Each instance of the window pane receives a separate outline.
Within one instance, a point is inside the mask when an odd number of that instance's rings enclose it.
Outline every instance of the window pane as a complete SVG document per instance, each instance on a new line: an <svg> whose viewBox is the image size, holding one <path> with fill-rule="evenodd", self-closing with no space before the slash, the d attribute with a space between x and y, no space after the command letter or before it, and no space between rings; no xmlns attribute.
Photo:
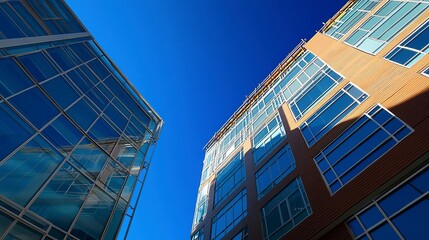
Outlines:
<svg viewBox="0 0 429 240"><path fill-rule="evenodd" d="M0 70L1 74L0 89L0 93L3 97L7 97L20 91L26 89L34 84L18 65L10 58L2 58L0 61Z"/></svg>
<svg viewBox="0 0 429 240"><path fill-rule="evenodd" d="M83 203L92 185L92 183L81 174L73 167L67 163L65 163L50 182L32 205L31 205L30 210L36 213L50 221L62 229L67 231L76 215Z"/></svg>
<svg viewBox="0 0 429 240"><path fill-rule="evenodd" d="M29 120L38 128L42 127L59 113L58 109L51 102L39 89L35 87L20 94L15 96L9 100L21 113L23 115Z"/></svg>
<svg viewBox="0 0 429 240"><path fill-rule="evenodd" d="M18 59L23 65L38 82L40 82L54 76L58 74L58 72L46 57L45 55L40 52L36 53L35 53L19 57Z"/></svg>
<svg viewBox="0 0 429 240"><path fill-rule="evenodd" d="M62 107L64 109L68 107L71 104L78 99L79 95L74 89L65 79L63 76L59 76L41 85L44 90L54 99L56 103Z"/></svg>
<svg viewBox="0 0 429 240"><path fill-rule="evenodd" d="M396 131L397 128L383 128L379 127L387 122L392 118L406 130L405 137L413 131L398 118L391 113L377 105L369 110L338 137L324 149L320 152L323 152L314 158L320 170L327 168L319 166L323 161L319 160L324 158L333 166L332 170L336 173L330 181L324 176L329 183L334 183L338 175L343 185L350 181L367 167L387 152L403 139L392 138L393 132L389 132L389 129ZM338 189L337 185L333 190L333 185L330 185L331 191L335 193ZM368 118L366 114L372 117Z"/></svg>
<svg viewBox="0 0 429 240"><path fill-rule="evenodd" d="M100 239L103 231L106 225L112 210L114 206L115 201L107 194L103 191L97 187L94 187L85 202L75 225L72 231L72 234L80 239Z"/></svg>
<svg viewBox="0 0 429 240"><path fill-rule="evenodd" d="M28 202L49 177L62 161L63 157L58 153L45 141L40 137L36 137L8 159L5 163L0 166L0 171L3 175L0 179L0 193L14 202L19 204L25 206Z"/></svg>
<svg viewBox="0 0 429 240"><path fill-rule="evenodd" d="M38 239L42 239L43 235L39 232L20 222L18 222L8 234L5 238L5 240L9 240L26 239L32 239L36 240Z"/></svg>
<svg viewBox="0 0 429 240"><path fill-rule="evenodd" d="M9 154L31 136L35 131L29 126L13 111L4 103L0 103L0 142L1 146L0 151L0 161Z"/></svg>

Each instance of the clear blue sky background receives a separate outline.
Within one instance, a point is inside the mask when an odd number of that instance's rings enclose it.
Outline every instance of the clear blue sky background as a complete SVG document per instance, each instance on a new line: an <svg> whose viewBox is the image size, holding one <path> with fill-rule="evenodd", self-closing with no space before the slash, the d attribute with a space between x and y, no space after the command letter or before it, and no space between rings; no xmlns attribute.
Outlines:
<svg viewBox="0 0 429 240"><path fill-rule="evenodd" d="M278 64L299 42L301 38L310 39L317 29L344 5L347 0L310 0L304 1L286 0L105 0L67 0L67 2L107 53L166 122L153 159L128 239L159 240L176 240L189 239L195 204L204 155L203 147L213 135L242 103L245 98Z"/></svg>

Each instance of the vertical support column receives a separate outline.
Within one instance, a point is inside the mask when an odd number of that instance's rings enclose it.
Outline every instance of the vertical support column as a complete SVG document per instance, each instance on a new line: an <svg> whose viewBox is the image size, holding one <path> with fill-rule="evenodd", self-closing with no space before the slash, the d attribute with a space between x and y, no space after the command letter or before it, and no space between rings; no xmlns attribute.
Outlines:
<svg viewBox="0 0 429 240"><path fill-rule="evenodd" d="M263 239L261 220L260 210L258 204L255 175L255 168L252 151L251 137L244 142L243 147L245 152L245 156L246 182L245 183L247 191L247 203L248 235L252 237L252 239Z"/></svg>

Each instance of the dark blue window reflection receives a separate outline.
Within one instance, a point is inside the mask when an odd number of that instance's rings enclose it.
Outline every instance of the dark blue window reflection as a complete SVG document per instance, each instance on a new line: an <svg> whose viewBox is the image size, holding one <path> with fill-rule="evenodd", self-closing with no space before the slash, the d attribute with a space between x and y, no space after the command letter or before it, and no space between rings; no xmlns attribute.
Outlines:
<svg viewBox="0 0 429 240"><path fill-rule="evenodd" d="M347 223L349 227L356 239L367 239L370 237L375 240L394 239L408 239L412 240L416 239L426 239L428 235L429 200L427 196L429 192L429 165L426 165L417 175L399 184L392 190L377 199L373 200L369 207L357 214L351 219Z"/></svg>
<svg viewBox="0 0 429 240"><path fill-rule="evenodd" d="M42 84L43 89L54 99L56 103L62 107L64 109L66 108L75 101L79 98L79 95L74 89L71 84L67 82L63 76L59 76L49 81Z"/></svg>
<svg viewBox="0 0 429 240"><path fill-rule="evenodd" d="M319 139L323 136L337 124L341 120L362 102L367 99L368 95L359 89L355 86L351 82L338 92L330 99L318 110L303 123L300 127L302 133L304 138L309 146L311 146Z"/></svg>
<svg viewBox="0 0 429 240"><path fill-rule="evenodd" d="M113 239L115 238L118 231L123 217L125 213L126 207L126 203L124 200L120 199L116 207L112 216L112 218L109 224L105 235L104 235L106 239Z"/></svg>
<svg viewBox="0 0 429 240"><path fill-rule="evenodd" d="M377 105L368 111L323 150L314 159L330 188L334 194L341 186L346 184L358 175L370 165L396 145L400 141L411 133L412 129L407 126L398 118L379 105ZM396 134L405 131L400 137ZM325 167L329 162L329 168Z"/></svg>
<svg viewBox="0 0 429 240"><path fill-rule="evenodd" d="M424 239L428 237L429 231L428 227L429 205L429 199L423 199L415 204L392 220L394 225L396 226L405 239Z"/></svg>
<svg viewBox="0 0 429 240"><path fill-rule="evenodd" d="M398 63L405 66L409 67L419 60L424 56L425 56L428 51L429 45L429 21L425 21L427 22L422 25L416 31L409 36L400 44L385 57L390 60Z"/></svg>
<svg viewBox="0 0 429 240"><path fill-rule="evenodd" d="M0 232L3 233L4 233L7 228L11 225L14 220L13 218L5 214L0 211Z"/></svg>
<svg viewBox="0 0 429 240"><path fill-rule="evenodd" d="M70 122L67 118L62 115L42 131L42 133L52 144L65 153L69 153L77 143L82 137L82 133L72 124Z"/></svg>
<svg viewBox="0 0 429 240"><path fill-rule="evenodd" d="M14 97L9 100L18 110L38 128L42 127L59 113L58 109L54 106L50 100L36 87L35 87Z"/></svg>
<svg viewBox="0 0 429 240"><path fill-rule="evenodd" d="M55 48L53 48L46 50L51 57L62 70L67 70L75 66L75 65L64 51L59 47Z"/></svg>
<svg viewBox="0 0 429 240"><path fill-rule="evenodd" d="M46 57L43 53L39 52L37 53L30 54L28 55L22 56L18 58L21 63L30 73L34 78L36 81L40 82L54 76L58 74L58 70L56 70L52 64Z"/></svg>
<svg viewBox="0 0 429 240"><path fill-rule="evenodd" d="M88 173L93 176L94 180L97 177L103 168L108 157L101 149L89 140L85 138L79 144L73 151L71 155L71 162L75 163L77 167L83 171Z"/></svg>
<svg viewBox="0 0 429 240"><path fill-rule="evenodd" d="M31 206L30 210L45 218L62 229L68 229L70 226L77 213L81 207L93 184L73 167L67 163L65 163Z"/></svg>
<svg viewBox="0 0 429 240"><path fill-rule="evenodd" d="M7 97L20 91L28 88L34 84L18 65L10 58L2 58L0 61L0 71L1 75L0 88L0 93L3 97Z"/></svg>
<svg viewBox="0 0 429 240"><path fill-rule="evenodd" d="M113 209L115 201L107 194L103 191L97 187L94 187L88 197L83 206L82 210L72 231L72 234L80 239L101 239L101 235L104 228Z"/></svg>
<svg viewBox="0 0 429 240"><path fill-rule="evenodd" d="M94 111L94 107L92 103L88 100L85 98L83 98L76 103L69 109L66 112L82 129L86 131L89 127L94 121L97 118L98 114Z"/></svg>
<svg viewBox="0 0 429 240"><path fill-rule="evenodd" d="M28 239L36 240L38 239L42 239L43 235L43 234L20 222L18 222L12 229L5 238L5 240L9 240Z"/></svg>
<svg viewBox="0 0 429 240"><path fill-rule="evenodd" d="M0 145L1 143L0 152L0 161L9 154L31 136L35 131L23 121L21 117L20 117L4 103L0 103Z"/></svg>
<svg viewBox="0 0 429 240"><path fill-rule="evenodd" d="M59 153L54 150L52 146L47 143L42 137L38 136L23 147L0 166L0 171L3 175L0 179L0 194L8 198L14 202L23 206L28 203L28 202L59 165L63 158Z"/></svg>

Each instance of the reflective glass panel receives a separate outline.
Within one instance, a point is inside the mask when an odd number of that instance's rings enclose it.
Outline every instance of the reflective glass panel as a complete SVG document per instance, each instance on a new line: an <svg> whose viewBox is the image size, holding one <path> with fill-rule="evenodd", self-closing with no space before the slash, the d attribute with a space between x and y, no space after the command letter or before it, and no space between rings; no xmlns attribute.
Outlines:
<svg viewBox="0 0 429 240"><path fill-rule="evenodd" d="M52 146L47 143L42 137L38 136L32 140L7 160L0 167L1 176L0 177L0 194L8 198L14 202L23 206L25 206L29 201L59 165L63 158L59 153L54 150Z"/></svg>
<svg viewBox="0 0 429 240"><path fill-rule="evenodd" d="M73 167L69 164L65 163L53 178L31 206L30 210L45 218L62 229L67 231L82 205L93 184Z"/></svg>

